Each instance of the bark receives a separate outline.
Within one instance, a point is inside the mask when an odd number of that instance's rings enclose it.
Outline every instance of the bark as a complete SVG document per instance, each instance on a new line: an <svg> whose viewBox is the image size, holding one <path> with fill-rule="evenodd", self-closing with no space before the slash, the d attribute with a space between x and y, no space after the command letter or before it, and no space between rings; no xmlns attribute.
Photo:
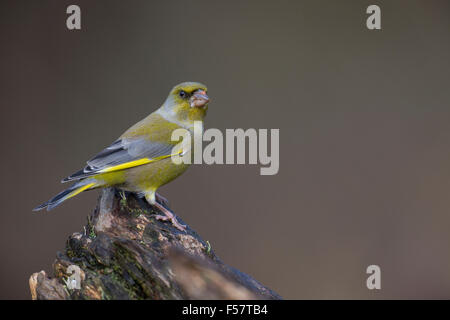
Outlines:
<svg viewBox="0 0 450 320"><path fill-rule="evenodd" d="M104 189L100 195L96 209L88 218L88 222L82 233L75 233L68 238L64 252L58 252L53 267L54 277L50 278L44 271L32 275L29 280L32 299L223 299L282 299L279 295L244 273L223 263L215 254L209 243L205 241L193 230L188 225L185 233L180 231L167 222L158 221L154 217L158 210L131 193L121 193L114 189Z"/></svg>

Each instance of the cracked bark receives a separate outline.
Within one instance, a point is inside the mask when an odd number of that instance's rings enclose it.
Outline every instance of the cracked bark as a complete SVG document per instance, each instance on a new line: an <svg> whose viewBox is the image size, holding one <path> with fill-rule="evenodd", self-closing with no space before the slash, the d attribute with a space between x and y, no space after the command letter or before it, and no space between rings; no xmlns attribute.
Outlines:
<svg viewBox="0 0 450 320"><path fill-rule="evenodd" d="M32 299L204 299L281 299L280 296L248 275L223 263L215 254L210 245L188 226L185 232L180 232L169 223L158 221L153 217L158 210L128 192L124 197L117 190L109 188L102 191L96 208L88 218L88 222L82 233L75 233L68 238L64 252L58 252L53 267L54 276L50 278L44 271L32 275L29 281Z"/></svg>

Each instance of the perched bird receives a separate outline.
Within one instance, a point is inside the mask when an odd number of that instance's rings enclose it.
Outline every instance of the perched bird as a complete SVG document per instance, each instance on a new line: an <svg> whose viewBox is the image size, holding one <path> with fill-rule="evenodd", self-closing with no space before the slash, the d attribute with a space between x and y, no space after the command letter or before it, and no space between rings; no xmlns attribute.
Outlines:
<svg viewBox="0 0 450 320"><path fill-rule="evenodd" d="M188 151L186 145L172 140L172 132L177 129L189 129L192 147L196 138L193 133L194 123L201 124L206 114L209 100L206 86L200 83L192 82L184 82L174 87L161 107L131 127L109 146L88 161L84 168L62 180L62 182L75 181L73 185L33 210L38 211L45 208L51 210L65 201L85 191L100 188L113 186L126 191L134 192L143 197L152 205L156 206L165 215L156 215L157 219L165 221L170 220L174 226L181 230L185 231L185 226L179 223L173 213L161 204L163 198L157 194L156 190L179 176L188 168L189 164L175 164L170 157L175 154L183 154ZM200 129L203 133L203 124Z"/></svg>

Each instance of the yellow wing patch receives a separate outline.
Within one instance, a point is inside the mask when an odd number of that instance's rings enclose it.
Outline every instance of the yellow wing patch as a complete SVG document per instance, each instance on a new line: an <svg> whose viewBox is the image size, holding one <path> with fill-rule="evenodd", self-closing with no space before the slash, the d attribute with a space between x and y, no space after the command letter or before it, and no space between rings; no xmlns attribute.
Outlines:
<svg viewBox="0 0 450 320"><path fill-rule="evenodd" d="M92 183L85 185L75 190L75 191L68 195L66 199L63 200L65 200L69 199L88 189L95 185L95 183Z"/></svg>
<svg viewBox="0 0 450 320"><path fill-rule="evenodd" d="M164 155L162 156L156 157L151 159L147 158L143 158L129 162L114 166L108 167L97 172L99 173L105 173L115 171L122 170L146 164L160 160L171 157L173 155ZM182 152L180 152L176 154L180 154Z"/></svg>

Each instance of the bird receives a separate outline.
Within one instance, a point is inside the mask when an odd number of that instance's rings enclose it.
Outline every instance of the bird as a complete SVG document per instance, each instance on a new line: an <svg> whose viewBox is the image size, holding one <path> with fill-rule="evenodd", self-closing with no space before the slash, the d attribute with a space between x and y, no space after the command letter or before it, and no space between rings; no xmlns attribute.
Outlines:
<svg viewBox="0 0 450 320"><path fill-rule="evenodd" d="M207 113L209 99L206 86L198 82L184 82L173 87L163 104L156 110L143 119L132 126L110 145L89 160L84 168L63 179L61 183L74 182L71 186L32 210L38 211L46 208L48 211L56 207L65 201L85 191L101 188L114 187L124 191L135 193L140 197L144 197L148 203L158 208L165 215L156 215L156 219L171 222L173 226L180 230L185 232L186 226L178 222L174 214L163 205L165 198L156 192L158 188L174 180L187 170L189 163L174 163L171 156L184 154L190 151L189 146L193 146L196 139L202 139L203 129L203 120ZM189 144L172 141L172 133L178 129L183 129L190 133ZM196 125L202 134L198 135L193 134Z"/></svg>

